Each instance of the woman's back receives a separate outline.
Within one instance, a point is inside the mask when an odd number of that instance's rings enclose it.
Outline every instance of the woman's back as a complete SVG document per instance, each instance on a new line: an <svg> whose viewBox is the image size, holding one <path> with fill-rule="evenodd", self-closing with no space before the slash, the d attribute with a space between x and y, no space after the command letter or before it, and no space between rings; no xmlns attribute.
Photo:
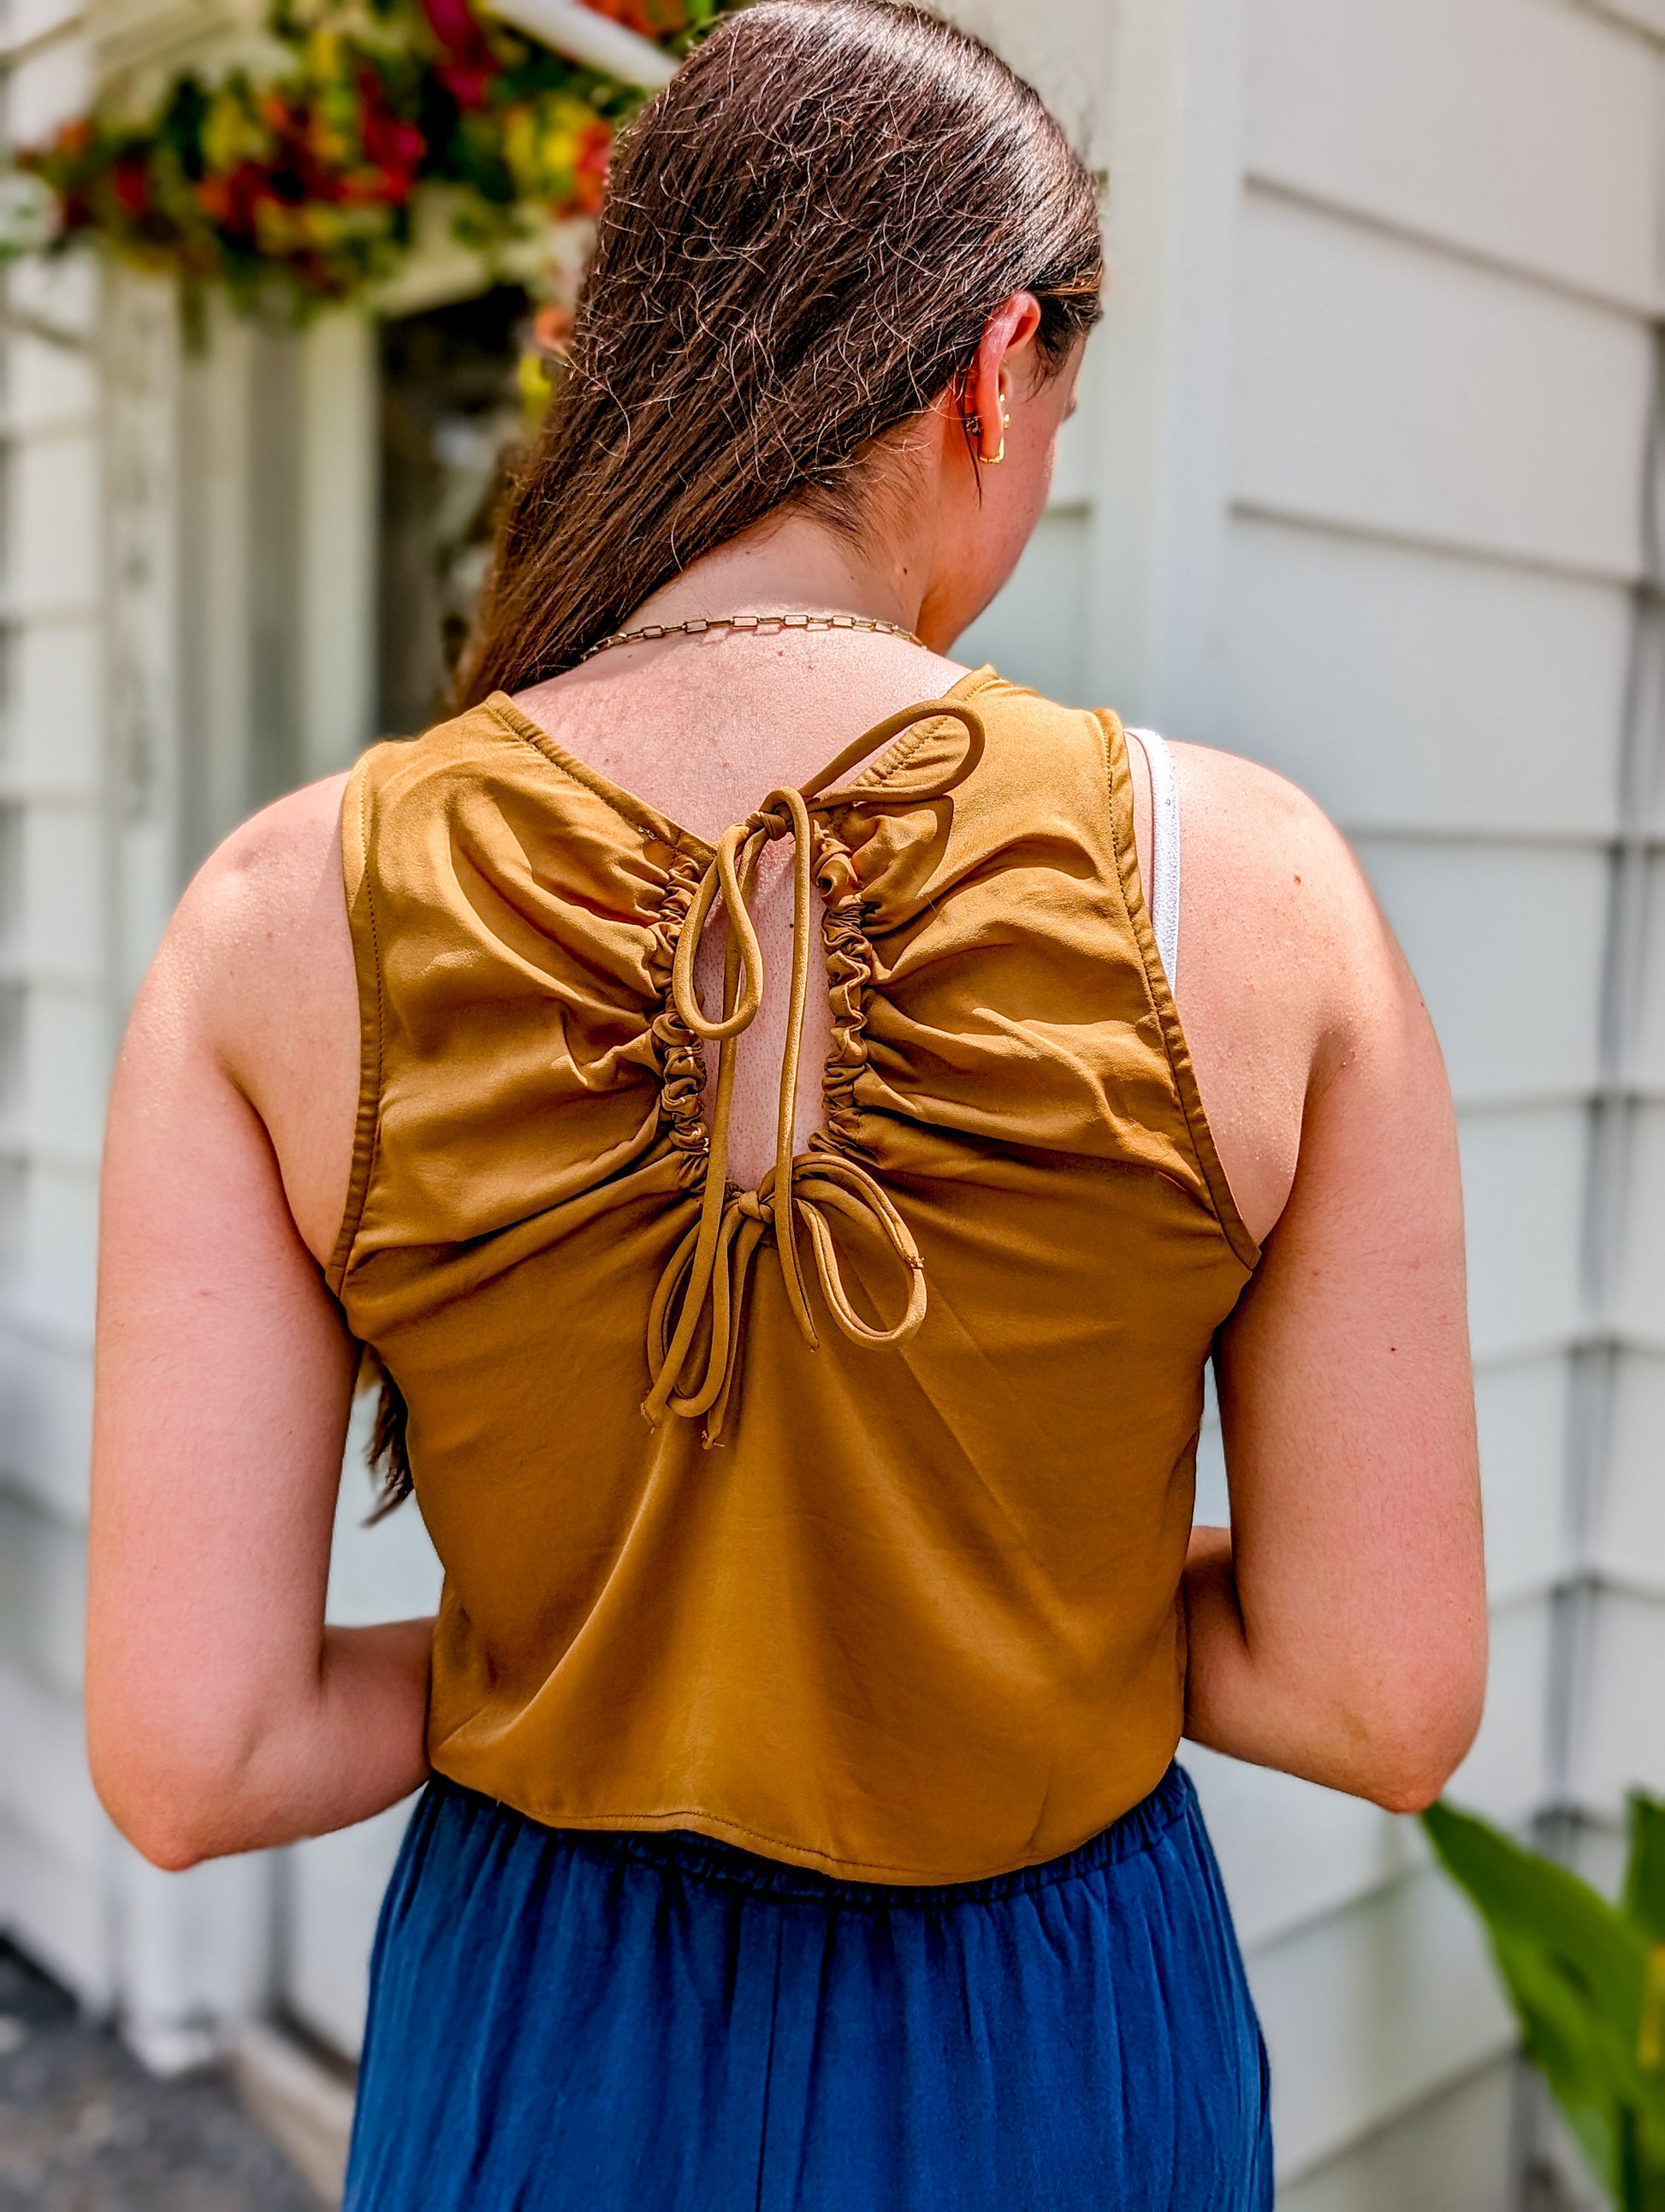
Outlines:
<svg viewBox="0 0 1665 2212"><path fill-rule="evenodd" d="M673 973L712 846L568 752L506 699L364 761L346 794L346 867L366 1038L355 1178L328 1279L403 1397L417 1495L448 1575L434 1656L429 1747L448 1776L554 1826L696 1828L866 1880L968 1881L1071 1850L1154 1789L1177 1746L1184 1699L1178 1594L1188 1538L1203 1361L1257 1258L1216 1158L1137 884L1128 750L1115 720L1058 709L984 672L926 710L809 806L813 899L834 1012L819 1130L757 1179L732 1176L722 1092L707 1101ZM785 995L788 963L765 963L763 1000Z"/></svg>

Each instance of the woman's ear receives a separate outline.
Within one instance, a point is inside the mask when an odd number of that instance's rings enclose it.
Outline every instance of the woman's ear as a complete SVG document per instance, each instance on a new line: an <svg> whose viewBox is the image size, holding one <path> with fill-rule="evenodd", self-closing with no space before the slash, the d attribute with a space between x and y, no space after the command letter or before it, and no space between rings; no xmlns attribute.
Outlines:
<svg viewBox="0 0 1665 2212"><path fill-rule="evenodd" d="M973 446L980 462L992 466L1003 456L1006 427L1009 420L1013 387L1020 381L1027 391L1035 337L1042 317L1039 304L1032 294L1020 291L1003 301L987 320L964 386L964 409Z"/></svg>

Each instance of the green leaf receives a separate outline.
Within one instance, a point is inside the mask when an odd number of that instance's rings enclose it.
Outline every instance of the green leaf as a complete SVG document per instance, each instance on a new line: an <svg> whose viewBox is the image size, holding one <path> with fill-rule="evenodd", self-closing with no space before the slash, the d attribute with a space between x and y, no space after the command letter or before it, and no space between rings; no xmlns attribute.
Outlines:
<svg viewBox="0 0 1665 2212"><path fill-rule="evenodd" d="M1472 1899L1482 1919L1528 2049L1617 2203L1635 2204L1644 2181L1637 2168L1641 2146L1665 2140L1659 2078L1644 2075L1637 2056L1650 1948L1639 1929L1570 1870L1523 1847L1488 1823L1440 1803L1423 1816L1424 1825L1443 1865Z"/></svg>
<svg viewBox="0 0 1665 2212"><path fill-rule="evenodd" d="M1623 2038L1606 2027L1539 1947L1504 1931L1489 1929L1494 1956L1520 2027L1526 2053L1540 2069L1592 2166L1622 2203L1626 2201L1619 2184L1629 2053Z"/></svg>
<svg viewBox="0 0 1665 2212"><path fill-rule="evenodd" d="M1650 1943L1665 1942L1665 1805L1638 1790L1628 1798L1629 1855L1624 1901L1625 1911Z"/></svg>
<svg viewBox="0 0 1665 2212"><path fill-rule="evenodd" d="M1641 2008L1648 1943L1639 1931L1589 1885L1568 1869L1526 1848L1480 1818L1460 1813L1441 1801L1421 1817L1442 1863L1472 1898L1491 1929L1507 1931L1540 1947L1600 2014L1633 2034Z"/></svg>

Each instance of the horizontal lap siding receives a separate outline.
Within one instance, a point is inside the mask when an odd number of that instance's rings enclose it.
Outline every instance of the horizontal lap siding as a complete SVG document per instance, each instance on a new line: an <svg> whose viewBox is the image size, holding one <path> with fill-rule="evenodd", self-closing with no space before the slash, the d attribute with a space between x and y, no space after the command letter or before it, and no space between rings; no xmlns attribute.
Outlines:
<svg viewBox="0 0 1665 2212"><path fill-rule="evenodd" d="M1594 1570L1608 1583L1653 1600L1665 1601L1665 1349L1629 1346L1617 1352L1603 1479L1593 1502L1590 1556ZM1627 1703L1658 1696L1664 1675L1658 1683L1638 1684L1619 1693Z"/></svg>
<svg viewBox="0 0 1665 2212"><path fill-rule="evenodd" d="M1611 870L1601 848L1534 840L1533 843L1395 841L1355 833L1355 849L1419 981L1442 1041L1454 1093L1466 1115L1487 1107L1560 1103L1585 1099L1598 1079L1601 994L1591 987L1605 959Z"/></svg>
<svg viewBox="0 0 1665 2212"><path fill-rule="evenodd" d="M1154 155L1142 142L1111 171L1110 244L1116 292L1041 538L965 649L1069 698L1127 659L1130 704L1156 720L1171 690L1194 734L1264 761L1310 789L1347 833L1422 985L1446 1054L1460 1111L1495 1660L1484 1724L1452 1794L1518 1826L1561 1784L1553 1764L1565 1593L1577 1566L1568 1471L1587 1444L1593 1105L1605 1087L1603 1026L1653 362L1662 57L1646 41L1559 0L1247 1L1239 176L1228 230L1203 252L1194 201L1173 218L1182 272L1163 295L1152 240L1116 228L1150 204ZM1395 2205L1407 2175L1423 2175L1431 2212L1502 2203L1507 2173L1509 2022L1473 1919L1431 1865L1415 1826L1285 1778L1192 1753L1273 2051L1281 2185L1293 2207ZM1168 674L1127 654L1152 564L1173 558L1127 510L1129 409L1142 446L1166 442L1170 522L1197 554L1177 565L1192 644ZM1642 1460L1665 1382L1637 1353L1621 1377L1607 1540L1664 1523ZM1638 1231L1626 1297L1665 1359L1665 1238ZM1665 963L1654 963L1635 1056L1665 1096ZM1165 355L1152 321L1200 287L1231 293L1229 314L1198 316ZM1211 1409L1199 1462L1199 1514L1227 1510L1218 1425ZM1632 1146L1665 1226L1665 1141L1643 1117ZM1163 27L1155 10L1133 9L1119 64L1137 76ZM1647 1632L1627 1619L1595 1644L1594 1670L1611 1675ZM1232 100L1216 77L1196 100L1210 146L1231 126ZM1217 451L1214 539L1196 522ZM1226 11L1196 11L1218 52Z"/></svg>
<svg viewBox="0 0 1665 2212"><path fill-rule="evenodd" d="M90 1443L90 1366L85 1346L13 1323L0 1330L0 1476L5 1486L72 1528L84 1521Z"/></svg>
<svg viewBox="0 0 1665 2212"><path fill-rule="evenodd" d="M1419 2100L1413 2125L1390 2121L1346 2155L1324 2162L1305 2179L1279 2191L1279 2212L1518 2212L1519 2201L1507 2162L1496 2158L1493 2147L1511 2135L1516 2087L1513 2059L1504 2053Z"/></svg>
<svg viewBox="0 0 1665 2212"><path fill-rule="evenodd" d="M1658 116L1653 71L1600 21L1557 0L1256 0L1250 66L1249 168L1256 179L1311 194L1377 222L1389 221L1580 290L1605 294L1646 312L1659 298L1656 204Z"/></svg>
<svg viewBox="0 0 1665 2212"><path fill-rule="evenodd" d="M1619 1336L1665 1348L1665 1105L1644 1101L1632 1103L1626 1115L1624 1135L1626 1201L1616 1231L1615 1263L1610 1296L1609 1316Z"/></svg>
<svg viewBox="0 0 1665 2212"><path fill-rule="evenodd" d="M1650 47L1554 0L1415 0L1388 11L1360 0L1251 0L1244 185L1237 235L1229 499L1222 595L1223 741L1292 775L1346 830L1419 976L1445 1050L1460 1109L1493 1614L1493 1669L1483 1729L1451 1794L1518 1826L1555 1790L1550 1732L1569 1549L1575 1366L1592 1325L1586 1297L1593 1101L1602 1082L1601 1030L1651 380L1661 75ZM1443 2129L1435 2207L1468 2205L1452 2173L1484 2172L1500 2201L1506 2165L1507 2098L1462 2093L1464 2081L1492 2081L1510 2030L1468 1911L1429 1865L1412 1826L1272 1777L1246 1782L1215 1763L1205 1789L1273 2054L1281 2170L1293 2204L1364 2203ZM1665 1302L1665 1134L1644 1121L1634 1142L1640 1173L1626 1284L1639 1321ZM1594 1640L1592 1698L1608 1717L1588 1773L1610 1789L1629 1746L1607 1679L1639 1662L1649 1626L1627 1615ZM1632 1474L1607 1516L1637 1528L1650 1512ZM1648 1426L1639 1404L1620 1425L1632 1460ZM1665 1016L1647 1042L1665 1073ZM1626 1376L1638 1401L1657 1378Z"/></svg>
<svg viewBox="0 0 1665 2212"><path fill-rule="evenodd" d="M1616 1820L1630 1789L1641 1788L1665 1797L1665 1595L1657 1588L1661 1559L1656 1553L1649 1563L1654 1589L1600 1587L1594 1595L1588 1642L1582 1654L1584 1678L1580 1686L1580 1724L1574 1750L1573 1780L1577 1801L1586 1808Z"/></svg>
<svg viewBox="0 0 1665 2212"><path fill-rule="evenodd" d="M297 1848L285 1872L287 1900L283 1974L284 2002L297 2018L341 2054L355 2060L362 2048L368 2000L370 1943L381 1900L404 1835L410 1808L398 1805L356 1826L311 1840Z"/></svg>
<svg viewBox="0 0 1665 2212"><path fill-rule="evenodd" d="M1250 187L1244 204L1240 268L1233 488L1238 504L1386 536L1625 581L1640 569L1640 487L1651 373L1650 335L1643 318L1595 305Z"/></svg>
<svg viewBox="0 0 1665 2212"><path fill-rule="evenodd" d="M21 1133L33 1154L66 1167L89 1171L97 1160L101 1139L104 1096L109 1078L108 1011L100 994L63 984L28 993L22 1004Z"/></svg>
<svg viewBox="0 0 1665 2212"><path fill-rule="evenodd" d="M1583 1108L1569 1106L1466 1114L1459 1124L1468 1229L1471 1330L1477 1367L1570 1344L1578 1334L1584 1313L1579 1285L1588 1172L1589 1119Z"/></svg>
<svg viewBox="0 0 1665 2212"><path fill-rule="evenodd" d="M1230 527L1223 621L1231 744L1288 774L1355 832L1422 830L1439 836L1606 836L1613 829L1632 615L1630 589L1623 583L1550 574L1241 514Z"/></svg>
<svg viewBox="0 0 1665 2212"><path fill-rule="evenodd" d="M1308 2172L1509 2049L1513 2032L1480 1935L1463 1900L1431 1866L1368 1892L1251 1955L1250 1972L1273 2058L1279 2172L1286 2179Z"/></svg>
<svg viewBox="0 0 1665 2212"><path fill-rule="evenodd" d="M1654 856L1650 862L1641 964L1625 1059L1625 1073L1632 1087L1638 1092L1665 1095L1665 857Z"/></svg>
<svg viewBox="0 0 1665 2212"><path fill-rule="evenodd" d="M115 2000L116 1991L109 1931L98 1908L100 1892L97 1869L65 1857L0 1814L0 1926L93 2011L106 2012ZM3 1701L9 1686L0 1675L0 1701Z"/></svg>
<svg viewBox="0 0 1665 2212"><path fill-rule="evenodd" d="M1665 0L1587 0L1587 3L1616 22L1634 28L1655 40L1665 42Z"/></svg>
<svg viewBox="0 0 1665 2212"><path fill-rule="evenodd" d="M114 1838L90 1786L82 1743L80 1674L98 1156L110 1064L108 849L105 820L101 617L104 510L96 349L98 285L92 264L81 258L58 264L17 264L3 279L11 307L61 335L62 343L13 330L6 339L3 444L4 574L0 601L0 817L5 878L0 930L0 1019L6 1026L0 1143L15 1197L9 1210L3 1318L0 1318L0 1547L6 1560L0 1609L0 1921L91 2002L107 2004L113 1994L108 1874ZM27 143L85 103L88 82L82 42L70 35L39 47L11 67L5 91L8 131ZM64 9L13 5L7 30L18 41L51 33Z"/></svg>
<svg viewBox="0 0 1665 2212"><path fill-rule="evenodd" d="M1482 1475L1487 1580L1494 1606L1548 1593L1565 1572L1566 1556L1566 1468L1573 1406L1573 1359L1561 1352L1482 1365L1476 1376L1476 1411Z"/></svg>

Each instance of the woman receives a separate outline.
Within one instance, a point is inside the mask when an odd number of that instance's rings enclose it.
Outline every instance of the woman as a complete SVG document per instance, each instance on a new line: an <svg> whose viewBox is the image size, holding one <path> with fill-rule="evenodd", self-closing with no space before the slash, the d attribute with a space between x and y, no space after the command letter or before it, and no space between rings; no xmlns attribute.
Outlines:
<svg viewBox="0 0 1665 2212"><path fill-rule="evenodd" d="M509 508L458 719L271 808L228 841L189 890L133 1017L113 1103L106 1178L88 1707L97 1784L126 1833L166 1867L325 1832L392 1805L429 1777L382 1916L349 2197L366 2212L548 2207L1265 2207L1272 2182L1260 2038L1179 1735L1407 1811L1430 1801L1471 1739L1482 1690L1483 1609L1455 1142L1438 1054L1413 983L1342 843L1304 798L1259 769L1054 706L947 653L1011 571L1040 513L1101 284L1091 186L1039 101L984 49L926 15L872 0L769 0L720 27L620 149L564 386ZM448 1577L440 1619L343 1632L322 1622L333 1498L361 1343L380 1362L392 1487L413 1483ZM1191 1529L1194 1455L1210 1352L1218 1368L1233 1526Z"/></svg>

